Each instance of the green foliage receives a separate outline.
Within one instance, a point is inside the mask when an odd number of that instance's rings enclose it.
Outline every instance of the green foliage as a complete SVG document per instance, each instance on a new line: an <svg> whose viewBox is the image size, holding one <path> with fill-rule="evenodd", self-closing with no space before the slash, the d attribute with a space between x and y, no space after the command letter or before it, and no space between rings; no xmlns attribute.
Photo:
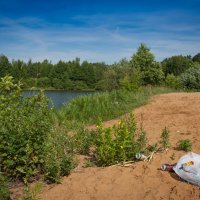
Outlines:
<svg viewBox="0 0 200 200"><path fill-rule="evenodd" d="M181 150L183 150L187 152L187 151L191 151L192 149L192 142L188 139L184 140L182 140L178 141L178 148Z"/></svg>
<svg viewBox="0 0 200 200"><path fill-rule="evenodd" d="M44 163L46 143L48 134L50 130L50 119L48 109L48 103L46 97L41 92L39 95L35 96L25 99L21 98L20 93L20 85L12 83L12 77L8 76L2 78L0 85L0 129L0 137L1 145L0 143L1 158L1 162L0 164L1 168L7 175L20 178L33 176L40 171L42 166Z"/></svg>
<svg viewBox="0 0 200 200"><path fill-rule="evenodd" d="M98 119L107 120L121 115L131 110L132 109L145 104L152 95L171 92L176 90L163 87L145 87L141 88L134 92L133 91L123 90L114 91L110 92L96 93L94 95L84 96L80 96L74 99L67 104L59 110L57 111L57 115L61 115L58 113L62 113L62 118L72 122L76 121L86 123L86 124L97 123Z"/></svg>
<svg viewBox="0 0 200 200"><path fill-rule="evenodd" d="M141 74L139 70L134 70L134 72L129 74L125 74L125 76L121 79L119 80L120 84L120 86L121 88L129 91L133 91L136 92L139 88L141 84Z"/></svg>
<svg viewBox="0 0 200 200"><path fill-rule="evenodd" d="M0 200L7 200L11 199L9 198L10 196L10 192L8 186L8 180L0 171Z"/></svg>
<svg viewBox="0 0 200 200"><path fill-rule="evenodd" d="M161 138L160 142L163 149L165 150L170 147L169 136L169 130L165 127L162 132L161 134Z"/></svg>
<svg viewBox="0 0 200 200"><path fill-rule="evenodd" d="M195 64L194 66L185 71L185 73L183 73L180 77L181 82L183 86L184 87L188 89L195 89L199 90L200 88L200 64Z"/></svg>
<svg viewBox="0 0 200 200"><path fill-rule="evenodd" d="M179 56L173 56L164 60L162 63L164 74L165 72L165 77L169 74L174 74L172 75L178 76L184 72L190 67L192 66L192 60L189 58L181 55Z"/></svg>
<svg viewBox="0 0 200 200"><path fill-rule="evenodd" d="M138 135L137 141L136 144L136 153L141 153L145 152L148 142L147 135L146 137L146 132L142 129L141 129Z"/></svg>
<svg viewBox="0 0 200 200"><path fill-rule="evenodd" d="M150 51L150 50L145 44L141 44L138 48L136 52L132 57L131 63L132 63L134 67L138 68L141 72L145 71L153 65L154 61L154 56Z"/></svg>
<svg viewBox="0 0 200 200"><path fill-rule="evenodd" d="M0 55L0 78L6 76L4 75L8 75L10 71L10 63L8 59L5 55Z"/></svg>
<svg viewBox="0 0 200 200"><path fill-rule="evenodd" d="M165 81L166 86L170 87L171 88L177 89L181 87L180 78L177 77L172 74L168 74Z"/></svg>
<svg viewBox="0 0 200 200"><path fill-rule="evenodd" d="M41 62L32 62L30 59L27 63L21 60L14 60L10 63L7 57L3 55L0 55L0 78L10 73L16 81L20 80L23 84L24 89L36 89L40 88L51 89L74 90L89 91L93 90L108 91L117 90L121 88L131 91L136 91L141 84L146 85L150 84L153 85L160 85L163 81L163 71L166 79L168 74L172 74L175 76L179 76L195 63L199 63L199 53L191 59L191 56L173 56L164 60L161 68L160 63L156 62L154 54L150 50L145 44L141 44L133 55L130 60L123 58L117 63L111 65L107 65L104 63L90 63L84 60L81 64L79 58L68 62L60 61L56 64L52 64L51 61L45 60Z"/></svg>
<svg viewBox="0 0 200 200"><path fill-rule="evenodd" d="M115 89L119 89L119 85L117 77L117 72L116 74L115 70L111 69L109 69L105 71L103 77L103 78L100 82L98 87L102 90L105 91L111 91Z"/></svg>
<svg viewBox="0 0 200 200"><path fill-rule="evenodd" d="M151 67L147 68L146 70L142 72L142 76L143 84L145 85L149 84L154 85L161 85L161 82L162 84L164 78L164 74L161 67L159 63L154 62Z"/></svg>
<svg viewBox="0 0 200 200"><path fill-rule="evenodd" d="M200 64L200 53L198 53L192 58L193 62L196 62Z"/></svg>
<svg viewBox="0 0 200 200"><path fill-rule="evenodd" d="M95 144L97 136L95 131L90 131L86 129L82 128L83 129L78 130L75 135L74 135L72 139L73 139L75 148L75 151L81 154L85 154L85 155L89 154L90 150L91 147Z"/></svg>
<svg viewBox="0 0 200 200"><path fill-rule="evenodd" d="M62 176L69 175L69 174L74 167L75 167L75 163L74 158L72 154L73 147L71 147L71 139L67 134L65 130L62 126L59 128L54 125L54 128L50 136L49 135L49 140L47 148L47 152L45 161L45 165L44 169L45 173L45 179L49 182L56 182L56 183L60 182L61 175Z"/></svg>
<svg viewBox="0 0 200 200"><path fill-rule="evenodd" d="M141 77L144 85L150 84L153 85L159 85L162 83L164 75L161 67L160 64L155 61L155 57L154 56L150 51L150 50L146 45L142 44L141 44L137 50L137 52L132 56L132 60L131 61L134 67L139 70L141 71Z"/></svg>
<svg viewBox="0 0 200 200"><path fill-rule="evenodd" d="M74 167L72 157L66 152L64 147L66 140L62 135L54 134L55 131L52 126L52 121L47 99L43 93L27 98L22 98L21 95L20 84L13 84L13 77L7 76L2 79L0 86L0 142L0 168L7 176L20 178L27 184L29 178L36 175L45 173L47 179L53 181L57 181L60 176L69 174L70 170Z"/></svg>
<svg viewBox="0 0 200 200"><path fill-rule="evenodd" d="M144 151L146 147L147 141L145 132L140 133L138 137L135 136L136 126L133 114L131 114L129 118L120 121L118 125L111 128L103 128L101 123L97 127L97 133L99 136L96 145L96 149L95 158L97 162L98 165L102 166L106 166L130 160L132 160L135 154L135 153L140 152L145 152Z"/></svg>

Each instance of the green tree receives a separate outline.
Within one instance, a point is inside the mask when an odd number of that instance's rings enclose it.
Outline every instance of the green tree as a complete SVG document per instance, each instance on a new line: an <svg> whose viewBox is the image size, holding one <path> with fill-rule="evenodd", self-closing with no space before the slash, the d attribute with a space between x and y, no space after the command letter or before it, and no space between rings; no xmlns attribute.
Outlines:
<svg viewBox="0 0 200 200"><path fill-rule="evenodd" d="M5 55L0 55L0 77L4 77L5 75L9 74L10 70L10 63L8 59Z"/></svg>
<svg viewBox="0 0 200 200"><path fill-rule="evenodd" d="M164 60L162 63L163 70L165 74L165 78L168 74L174 74L172 75L178 76L184 72L186 72L184 71L193 65L191 64L193 64L191 59L185 56L180 55L178 56L173 56Z"/></svg>
<svg viewBox="0 0 200 200"><path fill-rule="evenodd" d="M180 76L180 81L181 79L182 84L185 88L192 89L198 89L199 91L200 87L200 64L195 64L194 67L192 67L188 69Z"/></svg>
<svg viewBox="0 0 200 200"><path fill-rule="evenodd" d="M155 62L154 64L145 71L143 71L142 76L143 82L144 84L159 85L163 82L164 78L164 74L162 70L162 68L160 64L160 63Z"/></svg>
<svg viewBox="0 0 200 200"><path fill-rule="evenodd" d="M145 71L153 65L155 61L155 57L154 56L150 51L150 50L146 45L142 43L138 48L136 52L132 57L131 62L133 66L134 67L138 68L141 72Z"/></svg>
<svg viewBox="0 0 200 200"><path fill-rule="evenodd" d="M136 52L132 57L132 58L131 62L133 66L141 72L142 81L144 85L149 84L155 85L157 84L161 84L161 83L163 79L163 72L160 64L155 61L155 57L154 56L150 51L150 50L145 44L141 44L138 48Z"/></svg>
<svg viewBox="0 0 200 200"><path fill-rule="evenodd" d="M166 86L177 89L181 87L180 78L175 76L172 74L168 74L165 80L165 82Z"/></svg>
<svg viewBox="0 0 200 200"><path fill-rule="evenodd" d="M15 79L16 80L21 80L27 77L27 68L25 63L21 60L13 60L11 66L11 74Z"/></svg>
<svg viewBox="0 0 200 200"><path fill-rule="evenodd" d="M200 63L200 53L197 54L192 58L193 62L197 62Z"/></svg>
<svg viewBox="0 0 200 200"><path fill-rule="evenodd" d="M110 69L104 72L104 76L102 80L100 80L98 84L99 84L98 87L99 88L104 91L111 91L115 89L119 89L119 85L116 72L112 69Z"/></svg>

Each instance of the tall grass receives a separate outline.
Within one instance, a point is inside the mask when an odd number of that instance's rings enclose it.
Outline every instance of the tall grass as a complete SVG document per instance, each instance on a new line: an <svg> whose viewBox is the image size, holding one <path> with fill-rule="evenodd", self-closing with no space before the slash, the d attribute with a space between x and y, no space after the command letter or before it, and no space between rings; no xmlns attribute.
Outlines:
<svg viewBox="0 0 200 200"><path fill-rule="evenodd" d="M98 93L93 95L85 96L81 96L74 99L69 103L56 112L61 121L61 118L71 122L78 121L79 123L88 124L97 123L98 119L107 120L115 118L128 112L135 108L140 106L146 104L151 96L157 94L173 92L176 90L163 87L145 87L140 89L136 92L132 92L124 90L119 90L110 92Z"/></svg>

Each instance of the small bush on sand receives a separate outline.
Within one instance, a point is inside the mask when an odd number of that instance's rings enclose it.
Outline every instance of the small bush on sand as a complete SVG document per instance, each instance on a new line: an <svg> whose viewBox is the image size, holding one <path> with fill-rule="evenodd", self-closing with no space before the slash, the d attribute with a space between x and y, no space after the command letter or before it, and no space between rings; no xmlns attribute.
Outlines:
<svg viewBox="0 0 200 200"><path fill-rule="evenodd" d="M147 142L146 133L142 132L137 136L135 132L136 130L136 126L133 114L131 114L129 118L120 121L118 126L114 126L111 128L103 128L101 123L97 128L98 136L98 137L96 145L96 150L95 157L98 165L102 166L106 166L114 164L131 160L133 160L134 155L139 152L144 152L145 148L146 148Z"/></svg>
<svg viewBox="0 0 200 200"><path fill-rule="evenodd" d="M191 151L192 149L192 142L188 139L184 140L179 140L178 143L178 148L181 150L183 150L187 152L187 151Z"/></svg>

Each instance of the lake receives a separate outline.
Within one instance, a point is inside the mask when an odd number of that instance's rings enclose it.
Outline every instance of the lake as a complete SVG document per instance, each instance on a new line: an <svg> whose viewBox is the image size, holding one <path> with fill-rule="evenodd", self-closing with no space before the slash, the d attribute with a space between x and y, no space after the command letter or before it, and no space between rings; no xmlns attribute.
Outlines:
<svg viewBox="0 0 200 200"><path fill-rule="evenodd" d="M51 91L46 91L44 92L47 96L52 102L55 108L58 108L69 102L69 101L78 96L88 95L94 93L92 92L83 92L69 91L65 91L49 90ZM40 91L29 91L25 90L27 91L23 91L23 96L26 97L28 97L36 94Z"/></svg>

